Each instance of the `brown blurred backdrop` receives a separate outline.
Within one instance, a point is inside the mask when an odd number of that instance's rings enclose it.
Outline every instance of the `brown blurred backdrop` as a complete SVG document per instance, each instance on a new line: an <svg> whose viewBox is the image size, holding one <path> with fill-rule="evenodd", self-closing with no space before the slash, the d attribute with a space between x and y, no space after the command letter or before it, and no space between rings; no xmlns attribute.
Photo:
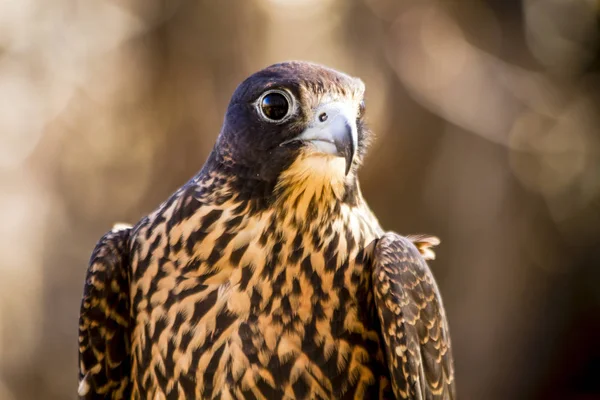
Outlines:
<svg viewBox="0 0 600 400"><path fill-rule="evenodd" d="M239 81L270 63L292 59L314 60L363 78L367 86L367 114L378 137L361 173L364 194L386 228L404 233L431 232L443 238L437 260L431 264L443 294L451 327L460 399L600 399L600 3L596 0L203 0L0 0L0 399L75 399L78 309L88 257L97 239L116 222L136 222L200 169L218 133L228 99Z"/></svg>

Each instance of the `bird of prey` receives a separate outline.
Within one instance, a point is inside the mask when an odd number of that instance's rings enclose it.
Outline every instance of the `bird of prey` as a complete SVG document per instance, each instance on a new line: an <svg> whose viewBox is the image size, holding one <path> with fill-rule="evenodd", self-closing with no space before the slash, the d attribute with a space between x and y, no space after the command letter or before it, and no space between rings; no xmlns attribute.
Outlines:
<svg viewBox="0 0 600 400"><path fill-rule="evenodd" d="M101 238L92 254L86 278L79 324L79 397L86 399L337 399L345 398L455 399L455 384L447 320L438 288L425 260L433 257L432 247L439 242L431 236L404 237L382 229L361 194L357 174L371 135L364 123L363 81L310 62L284 62L267 67L244 80L234 92L215 146L200 172L149 215L133 226L118 226Z"/></svg>

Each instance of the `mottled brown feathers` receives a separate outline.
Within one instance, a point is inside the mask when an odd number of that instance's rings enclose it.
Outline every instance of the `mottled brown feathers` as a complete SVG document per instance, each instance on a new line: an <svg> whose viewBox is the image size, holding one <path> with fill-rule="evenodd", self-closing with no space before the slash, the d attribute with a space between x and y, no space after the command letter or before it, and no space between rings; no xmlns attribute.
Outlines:
<svg viewBox="0 0 600 400"><path fill-rule="evenodd" d="M317 399L376 398L447 399L454 386L446 319L439 295L425 261L408 239L384 233L361 195L356 173L369 135L362 121L362 99L364 88L362 81L320 66L298 62L273 65L243 82L234 93L218 140L202 171L133 228L116 229L104 236L95 248L88 268L80 319L80 397L87 399ZM282 146L305 129L315 117L314 104L332 99L357 113L353 133L358 149L347 174L345 160L325 152L315 156L300 144ZM255 101L267 88L283 88L297 98L299 110L283 124L271 124L257 117ZM410 238L427 259L432 257L431 247L439 243L432 237L421 236Z"/></svg>
<svg viewBox="0 0 600 400"><path fill-rule="evenodd" d="M130 228L116 225L113 230L105 235L98 243L92 254L88 270L81 308L79 327L79 377L80 381L78 393L83 399L128 398L129 394L131 360L130 355L130 338L129 334L130 322L129 276L128 243Z"/></svg>
<svg viewBox="0 0 600 400"><path fill-rule="evenodd" d="M339 398L345 393L359 393L368 397L377 397L376 392L388 387L383 354L378 337L372 297L369 293L370 271L365 247L381 233L367 207L327 206L317 194L314 209L300 217L295 211L297 203L294 197L278 207L260 213L248 213L248 202L230 199L217 206L215 197L207 204L204 199L213 195L201 189L213 178L207 178L187 187L137 227L132 246L132 277L131 295L134 303L135 327L132 334L133 361L132 372L134 398L148 398L161 393L179 398L190 397L253 398Z"/></svg>
<svg viewBox="0 0 600 400"><path fill-rule="evenodd" d="M456 398L453 365L447 321L441 298L434 279L428 267L412 242L406 238L393 233L386 233L377 243L374 254L373 277L373 285L382 334L386 347L387 362L392 375L392 386L397 399L429 399L450 400Z"/></svg>

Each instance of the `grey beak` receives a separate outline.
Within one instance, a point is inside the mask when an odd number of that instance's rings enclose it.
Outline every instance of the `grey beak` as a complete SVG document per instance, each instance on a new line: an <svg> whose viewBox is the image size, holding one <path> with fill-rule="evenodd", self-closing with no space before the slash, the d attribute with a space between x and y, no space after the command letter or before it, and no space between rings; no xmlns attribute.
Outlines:
<svg viewBox="0 0 600 400"><path fill-rule="evenodd" d="M336 149L336 155L345 159L345 175L348 175L353 162L356 150L353 135L353 131L352 127L348 121L340 116L338 116L336 126L333 132L333 139Z"/></svg>
<svg viewBox="0 0 600 400"><path fill-rule="evenodd" d="M312 145L317 152L344 158L345 162L345 173L347 176L351 169L357 149L358 137L356 123L356 111L344 103L334 102L323 104L316 109L314 114L315 116L313 121L305 131L297 137L282 144L294 141L300 141Z"/></svg>

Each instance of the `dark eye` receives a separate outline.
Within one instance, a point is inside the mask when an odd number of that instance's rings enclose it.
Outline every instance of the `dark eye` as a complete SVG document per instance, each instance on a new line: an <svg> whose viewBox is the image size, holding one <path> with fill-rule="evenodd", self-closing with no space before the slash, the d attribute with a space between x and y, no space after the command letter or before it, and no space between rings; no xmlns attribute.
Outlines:
<svg viewBox="0 0 600 400"><path fill-rule="evenodd" d="M277 90L278 91L270 91L266 93L261 97L259 105L260 111L264 118L268 120L277 122L282 120L289 115L291 108L291 100L289 95L285 92Z"/></svg>

